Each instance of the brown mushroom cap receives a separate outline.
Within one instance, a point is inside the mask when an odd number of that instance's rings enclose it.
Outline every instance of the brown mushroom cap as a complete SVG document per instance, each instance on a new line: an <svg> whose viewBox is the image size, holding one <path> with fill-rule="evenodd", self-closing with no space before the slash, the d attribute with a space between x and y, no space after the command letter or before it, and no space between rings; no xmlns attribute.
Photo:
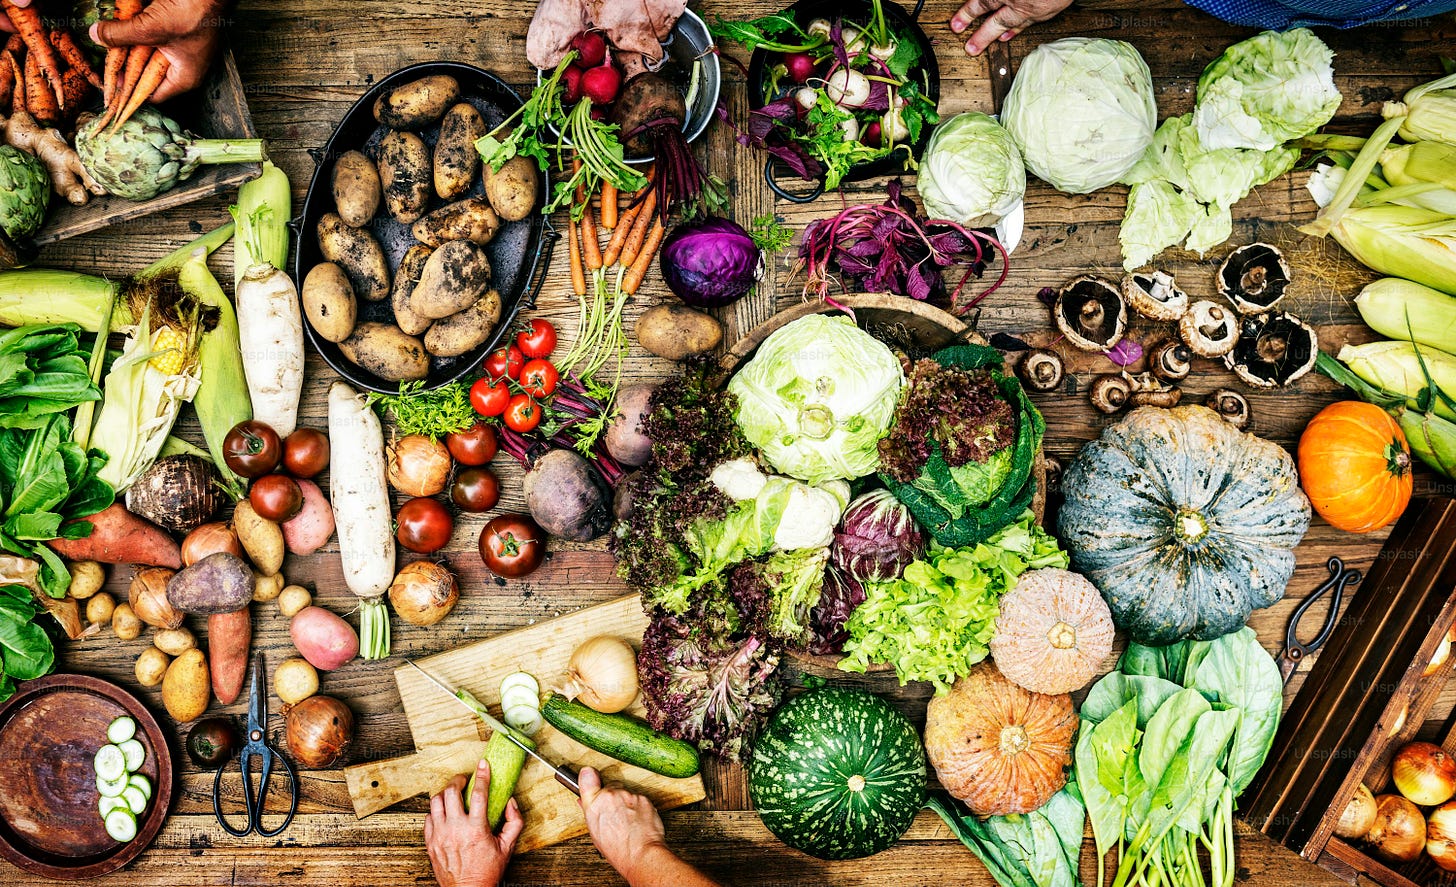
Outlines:
<svg viewBox="0 0 1456 887"><path fill-rule="evenodd" d="M1125 275L1122 282L1122 291L1125 298L1134 311L1150 319L1162 321L1176 321L1185 314L1189 305L1189 299L1186 293L1177 287L1173 276L1162 271L1154 271L1150 274L1138 273Z"/></svg>
<svg viewBox="0 0 1456 887"><path fill-rule="evenodd" d="M1225 364L1249 385L1261 388L1283 387L1302 377L1314 367L1318 352L1318 339L1314 329L1287 311L1242 317L1239 339L1232 351L1225 356Z"/></svg>
<svg viewBox="0 0 1456 887"><path fill-rule="evenodd" d="M1101 412L1109 415L1118 412L1130 403L1131 387L1128 380L1119 374L1106 374L1097 377L1093 382L1089 394L1093 406Z"/></svg>
<svg viewBox="0 0 1456 887"><path fill-rule="evenodd" d="M1072 280L1059 291L1053 309L1054 319L1058 328L1076 348L1091 352L1106 352L1122 339L1127 327L1127 307L1120 290L1107 280L1084 274Z"/></svg>
<svg viewBox="0 0 1456 887"><path fill-rule="evenodd" d="M1205 402L1208 407L1240 430L1246 430L1251 420L1251 410L1247 398L1240 392L1225 388L1215 390L1209 395Z"/></svg>
<svg viewBox="0 0 1456 887"><path fill-rule="evenodd" d="M1239 336L1238 317L1230 308L1210 300L1200 300L1192 304L1179 323L1180 336L1194 354L1210 358L1223 356L1234 349Z"/></svg>
<svg viewBox="0 0 1456 887"><path fill-rule="evenodd" d="M1184 342L1170 339L1161 343L1153 349L1149 357L1150 370L1159 378L1168 381L1176 381L1186 378L1191 370L1192 351Z"/></svg>
<svg viewBox="0 0 1456 887"><path fill-rule="evenodd" d="M1050 349L1037 348L1027 351L1018 364L1017 371L1025 386L1031 390L1043 392L1055 390L1062 383L1064 376L1064 364L1059 355Z"/></svg>
<svg viewBox="0 0 1456 887"><path fill-rule="evenodd" d="M1230 300L1241 314L1259 314L1269 312L1283 299L1292 276L1290 269L1281 252L1274 246L1264 243L1256 243L1236 248L1221 264L1217 277L1218 292Z"/></svg>

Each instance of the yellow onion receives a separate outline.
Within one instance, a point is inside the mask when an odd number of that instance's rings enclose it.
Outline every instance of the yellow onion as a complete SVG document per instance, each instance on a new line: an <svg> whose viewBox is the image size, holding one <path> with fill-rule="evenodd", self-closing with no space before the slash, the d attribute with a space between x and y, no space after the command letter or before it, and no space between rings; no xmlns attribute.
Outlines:
<svg viewBox="0 0 1456 887"><path fill-rule="evenodd" d="M1456 802L1448 802L1434 809L1426 820L1426 852L1439 867L1446 871L1456 872Z"/></svg>
<svg viewBox="0 0 1456 887"><path fill-rule="evenodd" d="M399 616L414 625L427 626L437 623L451 611L459 599L459 587L455 576L442 565L429 561L416 561L407 565L398 573L388 589L389 599Z"/></svg>
<svg viewBox="0 0 1456 887"><path fill-rule="evenodd" d="M411 497L426 497L433 496L443 491L446 485L451 465L451 458L447 447L441 442L422 435L407 435L396 440L386 448L388 482L397 490Z"/></svg>
<svg viewBox="0 0 1456 887"><path fill-rule="evenodd" d="M587 639L575 649L569 661L565 684L561 689L562 695L569 699L574 699L599 712L608 713L619 712L626 708L636 699L639 689L636 654L631 645L619 638L603 635Z"/></svg>
<svg viewBox="0 0 1456 887"><path fill-rule="evenodd" d="M1423 671L1422 676L1427 678L1441 668L1449 658L1452 647L1452 642L1449 634L1441 639L1432 658Z"/></svg>
<svg viewBox="0 0 1456 887"><path fill-rule="evenodd" d="M128 599L134 613L146 624L163 629L176 629L183 623L183 614L172 606L167 597L166 588L175 571L160 566L138 570L129 587Z"/></svg>
<svg viewBox="0 0 1456 887"><path fill-rule="evenodd" d="M244 552L237 534L227 522L208 522L200 525L187 534L181 545L181 555L184 566L189 566L212 554L219 552L228 552L240 558L244 557Z"/></svg>
<svg viewBox="0 0 1456 887"><path fill-rule="evenodd" d="M1426 823L1418 807L1408 799L1399 795L1387 794L1376 798L1376 818L1365 837L1377 854L1388 860L1398 862L1408 862L1417 858L1425 847L1426 835Z"/></svg>
<svg viewBox="0 0 1456 887"><path fill-rule="evenodd" d="M1428 742L1411 742L1402 747L1396 754L1392 762L1392 776L1396 789L1415 804L1423 806L1433 806L1445 803L1456 794L1456 762L1438 746Z"/></svg>
<svg viewBox="0 0 1456 887"><path fill-rule="evenodd" d="M1348 840L1360 839L1368 833L1374 823L1376 814L1376 805L1373 793L1363 784L1359 784L1355 793L1347 804L1334 828L1335 835Z"/></svg>

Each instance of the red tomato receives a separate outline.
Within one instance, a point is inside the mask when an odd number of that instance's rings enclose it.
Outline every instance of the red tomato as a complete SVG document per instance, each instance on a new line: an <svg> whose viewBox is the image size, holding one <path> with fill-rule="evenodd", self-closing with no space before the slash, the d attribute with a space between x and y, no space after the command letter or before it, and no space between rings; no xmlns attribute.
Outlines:
<svg viewBox="0 0 1456 887"><path fill-rule="evenodd" d="M526 358L547 358L553 351L557 342L556 328L548 321L542 318L532 318L525 329L516 335L516 344Z"/></svg>
<svg viewBox="0 0 1456 887"><path fill-rule="evenodd" d="M274 473L258 478L253 482L249 494L249 500L255 512L265 519L277 522L285 521L295 516L301 510L303 502L302 492L297 482L287 475Z"/></svg>
<svg viewBox="0 0 1456 887"><path fill-rule="evenodd" d="M287 471L298 478L312 478L327 468L331 452L328 437L322 432L313 428L298 428L284 440L282 464Z"/></svg>
<svg viewBox="0 0 1456 887"><path fill-rule="evenodd" d="M496 349L484 360L483 369L488 377L498 380L505 376L514 380L519 378L525 358L520 348L511 345Z"/></svg>
<svg viewBox="0 0 1456 887"><path fill-rule="evenodd" d="M396 538L402 546L411 551L428 554L443 548L449 542L454 526L454 521L447 508L437 500L427 497L418 497L409 500L402 505L396 517Z"/></svg>
<svg viewBox="0 0 1456 887"><path fill-rule="evenodd" d="M507 578L515 578L529 574L539 567L545 556L545 534L531 517L520 514L503 514L489 521L483 529L479 541L480 555L487 568L499 576Z"/></svg>
<svg viewBox="0 0 1456 887"><path fill-rule="evenodd" d="M498 451L498 441L493 428L483 422L478 422L465 431L448 433L445 439L446 446L455 461L463 465L472 466L484 465L491 461Z"/></svg>
<svg viewBox="0 0 1456 887"><path fill-rule="evenodd" d="M529 361L523 366L520 376L520 385L525 392L539 399L550 396L558 385L559 375L557 368L549 360L541 359L534 359Z"/></svg>
<svg viewBox="0 0 1456 887"><path fill-rule="evenodd" d="M521 433L527 433L535 429L540 423L542 416L542 411L540 406L530 395L522 393L512 397L505 413L504 422L511 430Z"/></svg>
<svg viewBox="0 0 1456 887"><path fill-rule="evenodd" d="M510 401L510 393L508 385L505 381L483 376L473 383L469 395L471 404L475 411L483 416L490 417L500 416L506 409Z"/></svg>
<svg viewBox="0 0 1456 887"><path fill-rule="evenodd" d="M499 483L495 474L489 468L469 468L457 473L450 489L451 500L463 511L474 513L483 513L496 506L499 500Z"/></svg>
<svg viewBox="0 0 1456 887"><path fill-rule="evenodd" d="M227 434L223 443L223 453L226 466L240 476L250 479L260 477L272 471L278 466L282 453L282 444L275 430L262 421L248 420L235 425Z"/></svg>

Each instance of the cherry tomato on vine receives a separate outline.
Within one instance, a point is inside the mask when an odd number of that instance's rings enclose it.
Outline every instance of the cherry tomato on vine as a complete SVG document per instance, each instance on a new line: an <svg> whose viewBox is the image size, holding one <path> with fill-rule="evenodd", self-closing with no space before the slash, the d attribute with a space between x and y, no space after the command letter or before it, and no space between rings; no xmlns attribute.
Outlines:
<svg viewBox="0 0 1456 887"><path fill-rule="evenodd" d="M545 534L531 517L521 514L503 514L489 521L483 529L479 541L480 555L487 568L498 575L507 578L515 578L529 574L539 567L545 556Z"/></svg>
<svg viewBox="0 0 1456 887"><path fill-rule="evenodd" d="M538 399L550 396L556 388L559 380L559 372L551 361L543 359L534 359L527 362L522 368L519 381L523 390L527 393Z"/></svg>
<svg viewBox="0 0 1456 887"><path fill-rule="evenodd" d="M554 326L548 321L542 318L533 318L527 325L526 329L518 333L515 342L526 358L547 358L554 351L557 341L557 334Z"/></svg>
<svg viewBox="0 0 1456 887"><path fill-rule="evenodd" d="M274 428L258 420L247 420L236 425L227 434L223 443L224 462L230 470L243 477L251 479L267 474L278 466L282 455L282 443Z"/></svg>
<svg viewBox="0 0 1456 887"><path fill-rule="evenodd" d="M504 380L494 380L484 375L475 381L470 390L469 399L474 410L482 416L495 417L504 413L510 401L510 393L508 385Z"/></svg>
<svg viewBox="0 0 1456 887"><path fill-rule="evenodd" d="M498 451L498 442L494 429L482 422L477 422L470 428L463 431L446 434L445 442L448 450L456 462L468 466L477 466L484 465L491 461Z"/></svg>
<svg viewBox="0 0 1456 887"><path fill-rule="evenodd" d="M505 412L504 421L508 428L519 433L527 433L534 430L540 423L542 416L541 406L528 394L522 393L511 397L509 405Z"/></svg>
<svg viewBox="0 0 1456 887"><path fill-rule="evenodd" d="M282 464L287 471L299 478L311 478L323 471L328 465L331 452L327 436L317 429L304 427L294 430L283 442L283 451Z"/></svg>
<svg viewBox="0 0 1456 887"><path fill-rule="evenodd" d="M447 508L437 500L427 497L418 497L409 500L402 505L396 517L396 538L402 546L411 551L429 554L442 548L449 542L454 526L454 521Z"/></svg>
<svg viewBox="0 0 1456 887"><path fill-rule="evenodd" d="M525 362L525 358L520 348L512 345L496 349L484 360L483 369L488 377L498 380L504 376L514 380L519 379L522 367Z"/></svg>

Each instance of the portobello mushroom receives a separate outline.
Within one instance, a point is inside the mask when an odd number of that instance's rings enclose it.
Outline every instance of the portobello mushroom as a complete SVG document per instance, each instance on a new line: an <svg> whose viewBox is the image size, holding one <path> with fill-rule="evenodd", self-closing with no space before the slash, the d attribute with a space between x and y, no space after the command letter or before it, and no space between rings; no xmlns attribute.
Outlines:
<svg viewBox="0 0 1456 887"><path fill-rule="evenodd" d="M1097 377L1093 382L1090 391L1090 399L1094 407L1104 414L1115 414L1129 404L1131 396L1131 386L1126 378L1119 374L1106 374Z"/></svg>
<svg viewBox="0 0 1456 887"><path fill-rule="evenodd" d="M1248 384L1258 388L1283 387L1302 377L1314 367L1318 352L1318 340L1314 329L1295 316L1285 311L1242 317L1238 341L1232 351L1224 357L1226 366Z"/></svg>
<svg viewBox="0 0 1456 887"><path fill-rule="evenodd" d="M1150 371L1129 376L1130 398L1133 406L1153 406L1169 408L1177 405L1181 399L1181 390L1164 382Z"/></svg>
<svg viewBox="0 0 1456 887"><path fill-rule="evenodd" d="M1187 312L1179 321L1180 336L1194 354L1209 358L1225 356L1235 348L1239 334L1237 316L1232 310L1211 300L1200 300L1192 304Z"/></svg>
<svg viewBox="0 0 1456 887"><path fill-rule="evenodd" d="M1251 410L1247 398L1241 393L1232 389L1222 388L1216 390L1209 395L1205 402L1207 406L1237 428L1246 431L1251 419Z"/></svg>
<svg viewBox="0 0 1456 887"><path fill-rule="evenodd" d="M1264 243L1254 243L1235 249L1221 264L1217 277L1218 292L1230 300L1241 314L1250 315L1270 312L1283 299L1291 279L1291 271L1281 252L1274 246Z"/></svg>
<svg viewBox="0 0 1456 887"><path fill-rule="evenodd" d="M1151 372L1160 379L1167 382L1175 382L1186 378L1191 370L1192 352L1185 343L1170 339L1156 346L1150 354L1149 361Z"/></svg>
<svg viewBox="0 0 1456 887"><path fill-rule="evenodd" d="M1188 311L1189 299L1186 293L1177 287L1172 275L1159 270L1150 274L1140 273L1126 275L1122 282L1122 292L1129 305L1138 313L1150 319L1162 321L1176 321Z"/></svg>
<svg viewBox="0 0 1456 887"><path fill-rule="evenodd" d="M1107 280L1089 275L1083 275L1074 279L1059 290L1053 309L1054 319L1058 328L1076 348L1091 352L1107 352L1122 339L1127 327L1127 306L1119 289Z"/></svg>
<svg viewBox="0 0 1456 887"><path fill-rule="evenodd" d="M1026 387L1034 391L1045 392L1054 390L1062 383L1064 376L1064 368L1063 361L1057 353L1049 349L1035 348L1026 352L1018 365L1018 374Z"/></svg>

